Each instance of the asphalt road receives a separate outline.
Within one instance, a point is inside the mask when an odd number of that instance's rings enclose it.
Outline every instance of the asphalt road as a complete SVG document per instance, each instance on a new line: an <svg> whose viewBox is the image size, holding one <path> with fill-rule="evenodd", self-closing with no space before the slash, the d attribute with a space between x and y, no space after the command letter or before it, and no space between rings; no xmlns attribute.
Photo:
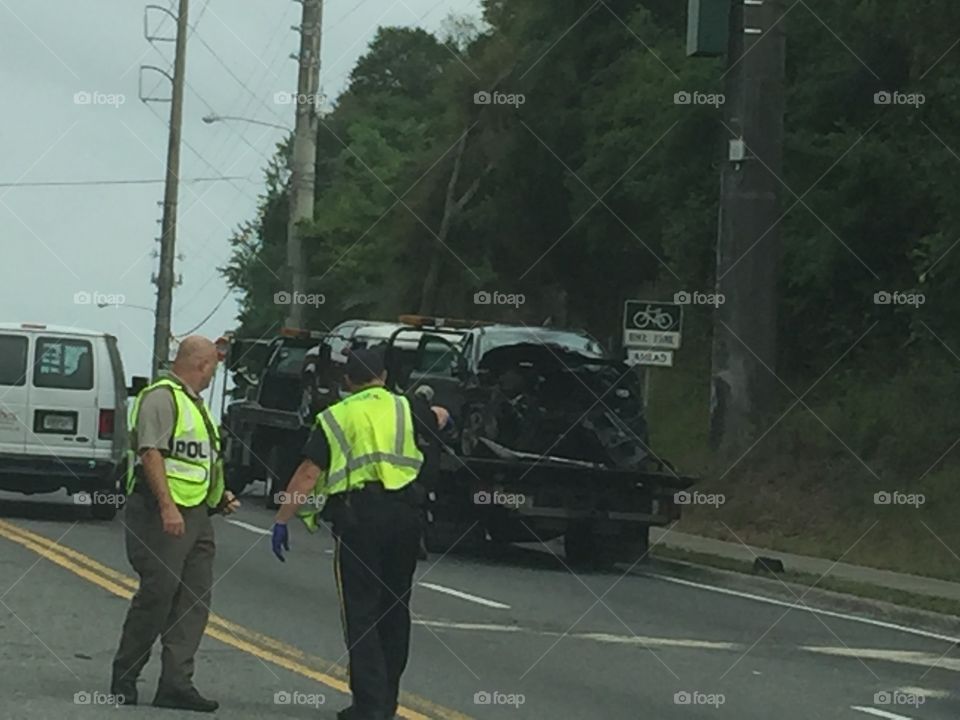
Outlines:
<svg viewBox="0 0 960 720"><path fill-rule="evenodd" d="M624 718L740 720L863 719L953 720L960 716L959 659L947 639L840 614L811 612L791 602L766 600L751 593L679 579L657 565L605 573L573 573L546 547L511 548L496 557L433 556L419 566L411 662L404 679L401 718ZM108 696L109 666L129 596L136 585L123 550L123 512L112 522L98 522L63 496L28 499L0 494L0 718L197 717L191 714L142 707L116 709ZM329 536L294 529L288 561L280 564L269 551L270 512L250 496L234 522L216 518L218 550L212 619L197 659L196 683L202 692L221 701L219 715L234 718L331 718L348 703L343 642ZM151 699L160 661L155 655L141 680L140 695Z"/></svg>

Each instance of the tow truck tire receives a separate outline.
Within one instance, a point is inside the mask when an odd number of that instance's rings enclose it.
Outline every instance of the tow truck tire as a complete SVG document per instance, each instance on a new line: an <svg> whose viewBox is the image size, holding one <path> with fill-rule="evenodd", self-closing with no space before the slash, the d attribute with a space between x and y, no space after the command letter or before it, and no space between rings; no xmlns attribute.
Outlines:
<svg viewBox="0 0 960 720"><path fill-rule="evenodd" d="M609 551L599 539L590 526L586 525L574 525L568 529L564 536L564 553L569 566L576 569L602 569L612 566L614 561Z"/></svg>

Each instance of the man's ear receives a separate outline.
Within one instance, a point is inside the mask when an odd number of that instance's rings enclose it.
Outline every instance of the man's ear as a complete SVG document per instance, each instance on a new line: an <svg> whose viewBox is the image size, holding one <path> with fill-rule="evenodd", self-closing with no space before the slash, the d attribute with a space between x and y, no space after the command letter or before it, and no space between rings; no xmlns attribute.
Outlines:
<svg viewBox="0 0 960 720"><path fill-rule="evenodd" d="M343 383L347 390L352 391L354 387L349 376L345 374L343 377Z"/></svg>
<svg viewBox="0 0 960 720"><path fill-rule="evenodd" d="M386 380L388 375L387 370L385 370L380 373L379 378L381 382L386 383Z"/></svg>

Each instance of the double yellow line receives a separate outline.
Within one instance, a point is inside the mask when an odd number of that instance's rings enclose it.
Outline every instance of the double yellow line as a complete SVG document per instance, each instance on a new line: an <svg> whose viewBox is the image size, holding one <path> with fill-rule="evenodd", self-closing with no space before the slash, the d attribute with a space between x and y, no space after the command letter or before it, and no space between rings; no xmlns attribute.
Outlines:
<svg viewBox="0 0 960 720"><path fill-rule="evenodd" d="M346 694L350 693L346 668L304 652L295 647L237 624L211 612L205 634L217 640L248 654L320 683L338 692ZM84 554L8 522L0 519L0 536L16 543L112 594L127 599L132 597L138 586L137 580L100 563ZM409 693L402 693L398 715L406 720L470 720L469 716L436 704L429 700Z"/></svg>

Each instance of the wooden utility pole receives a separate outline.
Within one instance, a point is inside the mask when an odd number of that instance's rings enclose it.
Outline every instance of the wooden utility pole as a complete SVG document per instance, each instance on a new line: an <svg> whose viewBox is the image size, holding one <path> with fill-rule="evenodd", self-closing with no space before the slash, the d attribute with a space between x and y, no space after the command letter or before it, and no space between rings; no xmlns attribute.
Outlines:
<svg viewBox="0 0 960 720"><path fill-rule="evenodd" d="M187 36L188 30L188 0L179 0L179 11L177 21L177 30L167 156L167 161L161 230L160 264L156 282L158 287L155 322L152 373L154 378L158 377L159 370L168 363L170 351L172 296L175 279L174 264L180 165L180 153Z"/></svg>
<svg viewBox="0 0 960 720"><path fill-rule="evenodd" d="M302 0L301 40L299 56L298 89L294 104L296 113L292 153L289 195L289 216L287 232L287 260L291 299L286 320L287 326L298 328L303 326L303 304L300 297L306 291L307 279L304 254L298 224L313 219L315 184L317 123L316 106L319 102L319 80L323 0Z"/></svg>
<svg viewBox="0 0 960 720"><path fill-rule="evenodd" d="M725 111L725 123L734 136L722 172L716 286L726 301L716 309L713 335L710 438L715 450L735 451L743 449L771 408L779 384L770 371L776 369L778 285L781 253L780 212L778 200L783 162L785 43L783 0L732 0Z"/></svg>

